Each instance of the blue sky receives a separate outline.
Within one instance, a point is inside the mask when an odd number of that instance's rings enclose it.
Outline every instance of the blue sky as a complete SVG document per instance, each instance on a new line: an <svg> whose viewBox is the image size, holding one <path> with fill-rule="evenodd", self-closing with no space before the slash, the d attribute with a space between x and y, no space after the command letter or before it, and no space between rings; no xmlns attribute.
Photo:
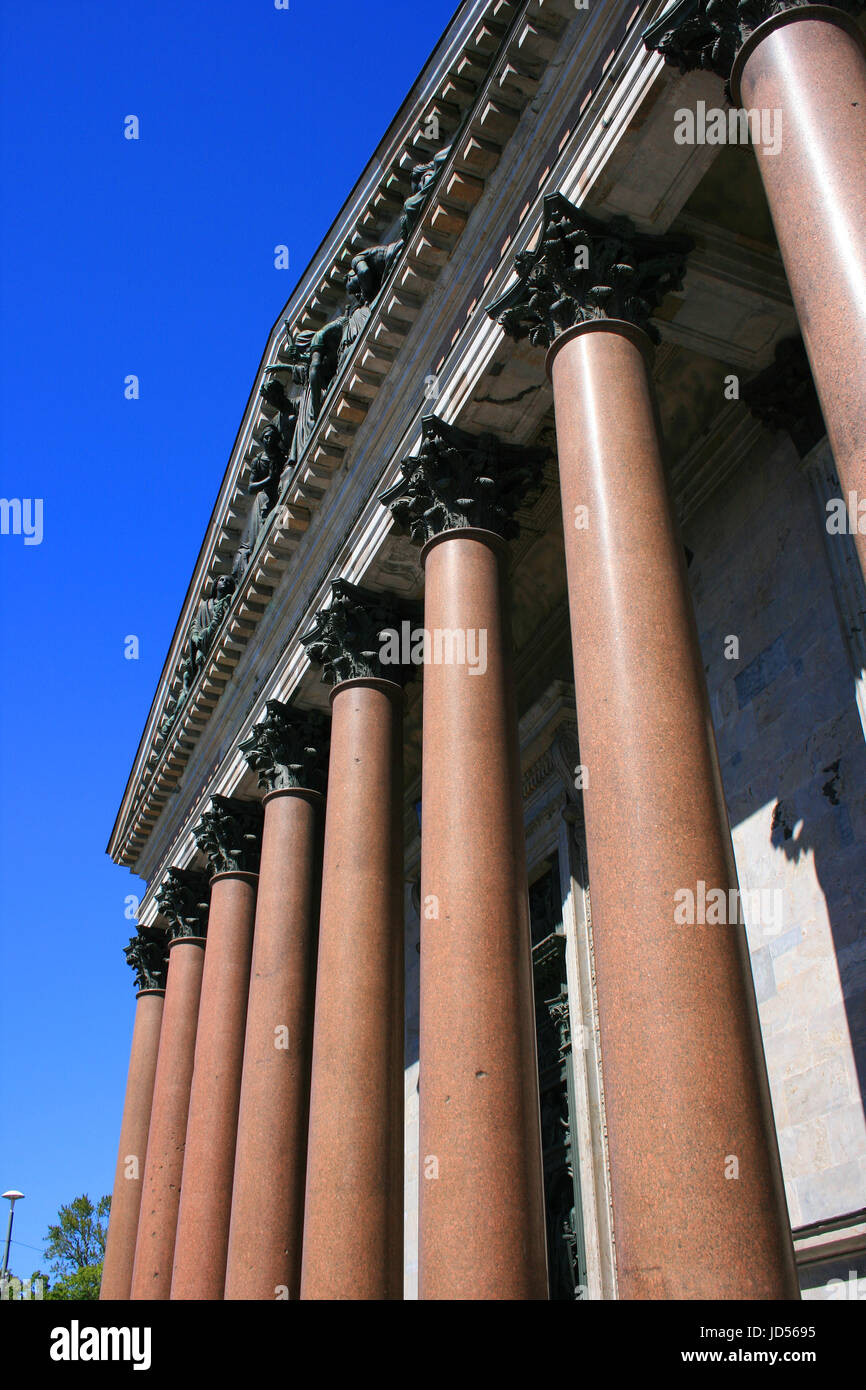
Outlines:
<svg viewBox="0 0 866 1390"><path fill-rule="evenodd" d="M268 0L212 0L206 5L149 0L127 5L101 0L43 0L37 5L1 2L0 171L5 203L0 240L2 343L0 347L0 495L42 501L43 541L25 546L23 535L0 535L0 1027L0 1191L19 1187L10 1268L23 1275L39 1266L46 1229L62 1202L111 1191L134 1010L134 981L121 953L132 932L123 903L142 883L107 859L105 848L175 623L270 327L456 8L456 0L374 0L363 8L344 0L291 0L287 12ZM289 245L290 270L274 269L274 246ZM123 139L124 117L139 116L140 140ZM140 378L140 400L124 400L124 378ZM124 659L124 638L139 636L140 660ZM0 1240L5 1236L7 1203L0 1203Z"/></svg>

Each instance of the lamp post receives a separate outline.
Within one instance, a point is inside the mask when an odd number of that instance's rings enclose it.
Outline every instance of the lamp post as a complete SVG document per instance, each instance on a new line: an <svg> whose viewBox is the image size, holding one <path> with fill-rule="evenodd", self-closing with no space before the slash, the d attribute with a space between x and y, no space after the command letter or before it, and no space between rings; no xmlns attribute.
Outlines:
<svg viewBox="0 0 866 1390"><path fill-rule="evenodd" d="M25 1196L22 1192L15 1190L8 1190L2 1194L3 1198L10 1200L10 1207L4 1254L0 1277L5 1278L7 1271L15 1202Z"/></svg>

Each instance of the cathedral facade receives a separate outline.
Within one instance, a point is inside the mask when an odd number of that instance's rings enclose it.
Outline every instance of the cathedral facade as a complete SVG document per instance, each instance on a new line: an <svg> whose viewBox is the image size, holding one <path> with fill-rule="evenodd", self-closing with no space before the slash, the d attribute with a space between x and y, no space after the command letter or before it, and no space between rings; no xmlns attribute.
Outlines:
<svg viewBox="0 0 866 1390"><path fill-rule="evenodd" d="M269 334L112 832L108 853L148 883L127 957L136 977L136 1012L102 1299L828 1299L866 1288L866 224L866 4L688 0L464 0Z"/></svg>

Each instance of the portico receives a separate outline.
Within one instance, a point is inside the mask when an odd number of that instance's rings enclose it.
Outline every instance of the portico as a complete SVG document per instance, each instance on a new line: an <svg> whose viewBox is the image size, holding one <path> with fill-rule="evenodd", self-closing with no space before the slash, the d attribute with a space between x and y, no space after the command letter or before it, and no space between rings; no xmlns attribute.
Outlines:
<svg viewBox="0 0 866 1390"><path fill-rule="evenodd" d="M564 0L467 0L425 68L418 109L400 112L271 333L112 835L110 853L148 881L139 916L144 941L170 940L163 1011L136 1040L121 1150L148 1145L139 1214L115 1200L103 1297L136 1297L256 1299L771 1299L800 1297L792 1232L866 1192L866 1133L856 1111L863 1000L845 952L857 937L853 907L823 891L829 878L851 882L864 811L857 781L866 750L850 680L860 660L855 629L857 535L827 537L813 508L789 413L772 428L759 402L780 346L802 332L822 407L811 412L844 486L866 495L862 362L857 343L857 277L866 273L856 122L832 93L860 91L861 6L785 6L705 61L690 6L576 7ZM678 140L676 111L723 104L727 77L749 107L784 111L779 152ZM787 469L793 482L750 513L785 517L770 579L759 548L725 565L750 486ZM815 175L793 109L817 51L837 76L823 92L839 142ZM737 903L736 920L681 922L677 908L701 893ZM825 1128L834 1162L818 1172L803 1155L801 1125ZM819 660L803 615L813 596L835 625ZM801 255L801 197L812 210L821 283ZM771 939L755 906L779 893L791 918ZM845 1096L828 1105L811 1075L829 1055ZM792 1007L812 1007L808 1050L789 1024ZM815 826L813 858L792 855L797 824ZM787 710L802 707L811 741L806 759ZM785 398L811 401L809 371L798 369ZM797 682L784 708L773 707L773 680ZM793 527L809 580L784 556ZM727 635L740 634L737 661L725 657Z"/></svg>

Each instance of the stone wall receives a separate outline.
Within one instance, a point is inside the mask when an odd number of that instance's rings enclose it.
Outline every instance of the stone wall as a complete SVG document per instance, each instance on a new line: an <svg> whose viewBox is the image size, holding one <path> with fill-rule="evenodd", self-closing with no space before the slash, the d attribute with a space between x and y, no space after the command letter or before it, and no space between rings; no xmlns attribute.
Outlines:
<svg viewBox="0 0 866 1390"><path fill-rule="evenodd" d="M781 903L781 921L768 909L757 919L746 903L746 923L792 1226L798 1228L866 1208L866 1129L863 1106L866 1077L866 753L852 670L841 629L817 504L790 440L781 435L766 457L751 461L685 526L685 543L694 553L690 574L742 890L764 890L766 907ZM739 638L738 660L724 654L731 636ZM821 1296L812 1272L809 1297Z"/></svg>

